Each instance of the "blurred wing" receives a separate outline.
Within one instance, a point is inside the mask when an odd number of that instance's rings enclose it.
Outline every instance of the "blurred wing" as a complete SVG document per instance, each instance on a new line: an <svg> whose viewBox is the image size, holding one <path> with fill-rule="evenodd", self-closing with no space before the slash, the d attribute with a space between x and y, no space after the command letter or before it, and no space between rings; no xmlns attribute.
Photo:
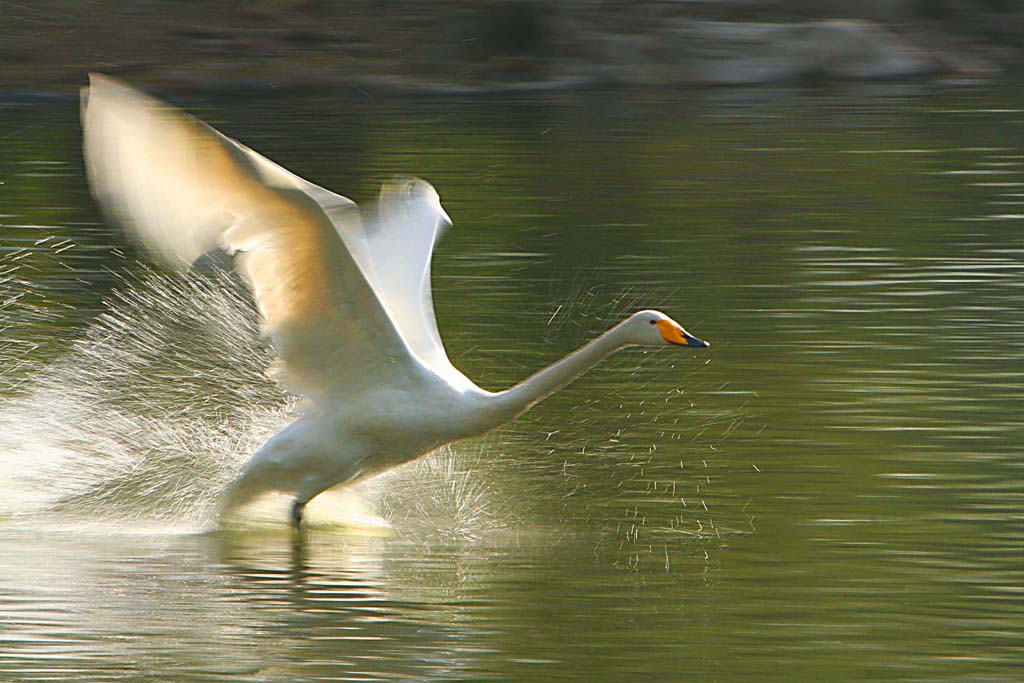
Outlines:
<svg viewBox="0 0 1024 683"><path fill-rule="evenodd" d="M376 292L377 282L374 266L366 245L366 237L358 206L351 200L308 181L296 175L242 144L217 132L220 138L240 153L258 175L263 183L273 187L298 189L316 202L334 225L348 250L362 271L367 280Z"/></svg>
<svg viewBox="0 0 1024 683"><path fill-rule="evenodd" d="M419 179L395 179L383 185L378 201L364 216L351 200L305 180L238 142L217 133L221 140L243 155L264 184L272 187L297 189L314 200L328 217L410 350L426 365L441 375L454 369L446 354L437 326L432 302L431 259L436 244L451 225L451 220L442 207L436 190L427 182Z"/></svg>
<svg viewBox="0 0 1024 683"><path fill-rule="evenodd" d="M436 244L451 225L450 219L442 207L437 193L429 183L418 179L397 179L384 184L378 202L365 216L365 237L368 254L375 270L377 291L413 353L436 372L445 373L452 369L437 328L431 293L431 257Z"/></svg>
<svg viewBox="0 0 1024 683"><path fill-rule="evenodd" d="M216 247L235 255L238 267L248 279L291 388L316 400L328 394L354 393L384 380L397 369L395 359L413 362L402 337L325 212L352 213L353 203L332 193L325 208L302 185L310 185L184 113L147 96L114 79L94 74L82 99L85 157L92 190L102 207L146 245L175 266L186 266Z"/></svg>
<svg viewBox="0 0 1024 683"><path fill-rule="evenodd" d="M264 183L299 189L319 204L333 224L410 349L423 363L439 374L445 374L454 369L447 356L437 327L432 300L431 263L433 250L452 223L441 205L438 194L430 184L420 179L395 179L383 185L378 201L361 216L350 200L307 181L235 141L224 138L242 152L259 173Z"/></svg>

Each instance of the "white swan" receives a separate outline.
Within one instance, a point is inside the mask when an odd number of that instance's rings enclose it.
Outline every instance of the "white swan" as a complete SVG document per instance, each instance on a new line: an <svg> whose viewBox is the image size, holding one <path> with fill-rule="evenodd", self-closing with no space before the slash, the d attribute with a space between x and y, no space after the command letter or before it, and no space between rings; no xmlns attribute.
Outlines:
<svg viewBox="0 0 1024 683"><path fill-rule="evenodd" d="M168 263L185 268L209 250L226 250L251 286L268 334L280 359L281 376L289 389L307 398L301 416L259 448L221 498L220 517L267 490L294 493L293 521L298 528L306 503L324 490L405 463L443 444L477 435L510 421L620 348L632 345L708 347L664 314L649 310L636 313L590 343L508 390L493 393L479 388L450 363L438 334L431 297L430 264L433 247L451 223L431 185L419 179L385 183L375 208L361 213L353 202L302 179L192 117L107 76L93 74L82 96L85 161L92 191L106 213Z"/></svg>

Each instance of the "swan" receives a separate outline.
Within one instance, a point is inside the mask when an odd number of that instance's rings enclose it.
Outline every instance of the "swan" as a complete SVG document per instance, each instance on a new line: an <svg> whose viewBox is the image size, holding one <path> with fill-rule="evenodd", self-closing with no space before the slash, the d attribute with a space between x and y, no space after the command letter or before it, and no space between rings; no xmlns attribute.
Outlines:
<svg viewBox="0 0 1024 683"><path fill-rule="evenodd" d="M242 505L267 492L280 491L292 496L291 521L300 530L305 504L328 488L356 481L411 460L450 442L480 435L516 418L617 350L629 346L708 348L667 315L650 309L637 312L587 344L507 390L492 392L480 388L450 363L434 318L429 267L434 246L452 224L432 185L420 179L397 179L384 184L376 204L361 211L353 201L306 181L182 111L153 98L110 76L92 73L81 95L84 156L90 189L104 213L168 265L186 269L208 251L227 252L253 292L264 330L277 354L278 375L287 389L305 399L296 419L257 450L217 501L219 523Z"/></svg>

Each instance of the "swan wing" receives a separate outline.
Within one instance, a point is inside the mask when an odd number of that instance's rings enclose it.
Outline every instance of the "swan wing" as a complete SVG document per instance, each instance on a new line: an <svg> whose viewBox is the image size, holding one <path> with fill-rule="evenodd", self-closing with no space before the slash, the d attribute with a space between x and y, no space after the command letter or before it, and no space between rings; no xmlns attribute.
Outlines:
<svg viewBox="0 0 1024 683"><path fill-rule="evenodd" d="M354 213L354 204L334 194L326 208L300 184L305 182L273 164L261 165L242 147L185 113L149 97L110 77L93 75L82 99L85 159L92 190L103 209L172 266L186 267L207 251L220 248L236 256L236 265L251 285L267 331L283 364L285 381L291 389L314 400L341 394L354 395L385 380L413 361L405 341L327 213Z"/></svg>
<svg viewBox="0 0 1024 683"><path fill-rule="evenodd" d="M397 178L383 184L377 202L361 215L353 201L304 179L235 140L227 137L202 124L225 144L241 155L264 184L274 188L299 190L317 203L330 220L367 281L373 289L411 351L426 365L439 374L447 374L454 369L447 356L437 327L432 300L431 263L433 250L452 223L442 206L437 192L428 182L414 178Z"/></svg>
<svg viewBox="0 0 1024 683"><path fill-rule="evenodd" d="M236 141L225 138L240 151L260 174L265 183L299 189L316 202L330 219L364 276L376 293L411 351L435 373L448 375L454 369L447 356L437 327L432 300L431 263L433 250L452 223L442 206L436 190L426 181L413 178L397 178L384 184L377 201L360 214L352 201L303 179Z"/></svg>
<svg viewBox="0 0 1024 683"><path fill-rule="evenodd" d="M432 299L431 280L431 262L433 249L452 223L442 207L437 193L429 183L418 179L396 179L383 185L378 201L364 213L366 249L376 271L377 291L413 353L425 364L436 372L445 373L453 369L447 356L437 326Z"/></svg>
<svg viewBox="0 0 1024 683"><path fill-rule="evenodd" d="M372 258L367 246L366 235L358 206L351 200L304 179L263 156L250 148L217 132L218 136L237 151L259 176L263 183L273 187L297 189L316 202L330 220L371 287L378 292L379 282Z"/></svg>

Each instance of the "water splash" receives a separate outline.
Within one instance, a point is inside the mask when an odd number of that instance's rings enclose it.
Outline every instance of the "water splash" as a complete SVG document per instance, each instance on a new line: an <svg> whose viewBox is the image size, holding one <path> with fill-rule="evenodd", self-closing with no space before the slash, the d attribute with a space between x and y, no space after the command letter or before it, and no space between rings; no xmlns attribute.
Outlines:
<svg viewBox="0 0 1024 683"><path fill-rule="evenodd" d="M484 531L489 532L506 527L515 521L515 513L510 506L497 503L508 499L497 493L493 484L480 476L480 470L488 454L486 448L481 449L476 456L465 456L449 445L439 449L429 456L374 481L383 514L402 526L405 532L416 537L444 540L478 540ZM409 481L416 482L415 491L401 485Z"/></svg>
<svg viewBox="0 0 1024 683"><path fill-rule="evenodd" d="M265 374L271 358L269 349L260 342L256 312L242 284L230 272L194 273L182 276L143 269L110 295L104 311L56 362L33 368L33 357L25 353L20 359L30 372L0 411L0 474L4 481L1 512L12 515L58 512L93 518L200 525L208 518L213 499L251 452L287 421L292 402ZM27 311L4 310L8 320Z"/></svg>

